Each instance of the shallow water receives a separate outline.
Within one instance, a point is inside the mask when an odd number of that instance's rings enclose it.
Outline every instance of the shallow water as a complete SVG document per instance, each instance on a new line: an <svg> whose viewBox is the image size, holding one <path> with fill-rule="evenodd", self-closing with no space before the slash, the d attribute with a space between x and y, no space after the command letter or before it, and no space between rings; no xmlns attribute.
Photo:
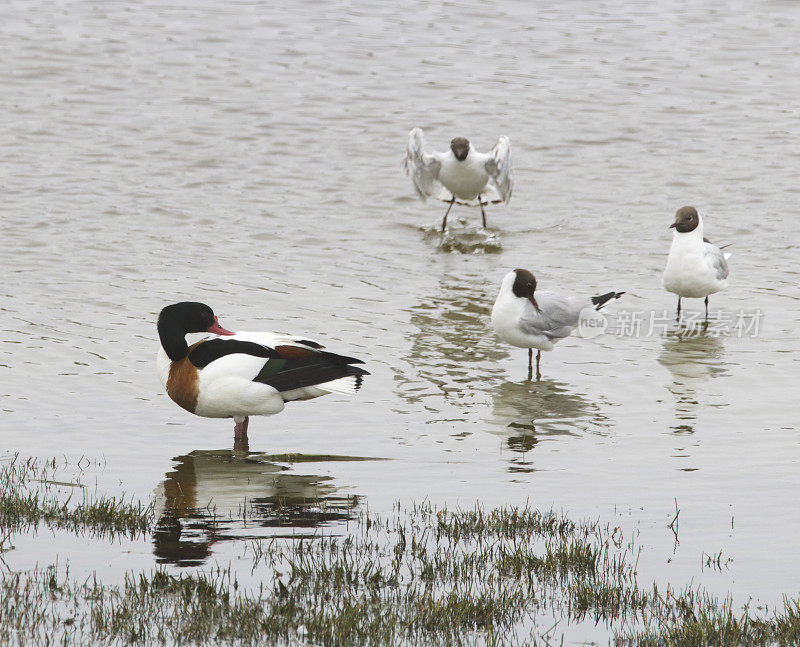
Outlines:
<svg viewBox="0 0 800 647"><path fill-rule="evenodd" d="M390 511L394 502L429 500L452 507L525 502L603 519L641 533L640 579L697 585L769 606L796 592L800 439L795 399L800 347L797 256L800 155L797 138L800 11L793 3L578 3L540 9L524 2L458 4L390 3L275 6L256 3L99 5L75 2L7 3L0 11L0 145L3 149L0 259L5 279L0 295L0 437L5 453L90 458L80 478L94 488L157 501L163 508L161 535L112 545L45 532L18 537L5 559L13 569L46 562L58 552L74 568L118 578L128 569L231 562L249 573L242 537L345 531L354 510ZM372 375L355 399L335 395L290 406L278 417L251 421L249 454L232 452L232 423L191 417L166 398L155 375L156 315L165 304L184 299L207 301L228 328L297 332L365 360ZM488 318L499 281L514 266L533 270L541 287L592 294L625 289L624 298L610 305L607 334L594 339L570 338L542 358L543 380L528 382L525 352L496 342ZM480 232L478 210L454 206L449 235L437 235L445 204L419 202L401 166L406 132L420 125L435 149L462 134L485 150L503 133L512 139L517 182L511 206L487 208L489 232ZM706 331L676 328L674 297L659 287L674 210L692 203L705 214L706 236L732 246L730 287L711 298L712 324ZM736 329L739 313L762 313L756 330ZM703 555L723 551L723 570L706 569ZM701 313L702 301L685 301L689 324ZM308 461L280 460L282 454L312 455ZM680 508L678 537L667 527Z"/></svg>

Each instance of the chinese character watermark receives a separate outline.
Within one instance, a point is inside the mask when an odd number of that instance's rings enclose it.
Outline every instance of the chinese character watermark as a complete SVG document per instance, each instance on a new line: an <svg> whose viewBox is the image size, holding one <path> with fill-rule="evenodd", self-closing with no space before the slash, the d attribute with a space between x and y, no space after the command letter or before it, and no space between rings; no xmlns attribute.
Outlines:
<svg viewBox="0 0 800 647"><path fill-rule="evenodd" d="M761 310L717 311L711 312L706 319L703 312L686 312L677 323L674 313L666 310L658 311L645 311L617 310L611 322L601 313L587 307L581 314L578 325L578 336L591 339L606 333L620 337L640 337L663 336L678 323L681 336L686 337L696 336L750 338L758 337L761 330L764 314Z"/></svg>

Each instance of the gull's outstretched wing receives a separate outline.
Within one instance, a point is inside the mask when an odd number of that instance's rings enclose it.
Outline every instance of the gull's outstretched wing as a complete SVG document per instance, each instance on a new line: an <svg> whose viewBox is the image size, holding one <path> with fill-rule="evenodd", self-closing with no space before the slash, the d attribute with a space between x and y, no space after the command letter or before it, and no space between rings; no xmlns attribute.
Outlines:
<svg viewBox="0 0 800 647"><path fill-rule="evenodd" d="M438 179L441 163L435 153L428 153L424 152L425 144L423 132L420 128L414 128L409 132L405 163L406 171L411 175L416 190L423 202L429 197L449 201L452 196L444 187Z"/></svg>
<svg viewBox="0 0 800 647"><path fill-rule="evenodd" d="M536 291L535 297L539 307L538 312L531 303L526 303L520 321L520 328L526 333L536 335L545 335L551 340L557 340L569 336L579 321L580 313L583 308L592 303L587 299L576 297L567 297L548 291Z"/></svg>
<svg viewBox="0 0 800 647"><path fill-rule="evenodd" d="M501 136L498 142L489 154L489 158L484 166L491 179L502 201L507 203L510 199L513 191L513 170L510 139L506 136Z"/></svg>
<svg viewBox="0 0 800 647"><path fill-rule="evenodd" d="M729 274L729 267L726 259L731 255L723 253L721 249L709 242L704 242L704 257L713 271L715 271L717 280L723 280L727 278Z"/></svg>

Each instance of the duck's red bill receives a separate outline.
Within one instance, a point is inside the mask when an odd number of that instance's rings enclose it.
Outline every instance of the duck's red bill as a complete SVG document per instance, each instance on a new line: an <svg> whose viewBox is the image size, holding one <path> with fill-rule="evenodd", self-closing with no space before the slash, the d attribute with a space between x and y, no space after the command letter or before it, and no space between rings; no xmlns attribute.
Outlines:
<svg viewBox="0 0 800 647"><path fill-rule="evenodd" d="M224 328L220 325L216 316L214 324L207 329L207 332L219 335L223 335L228 336L235 335L235 333Z"/></svg>

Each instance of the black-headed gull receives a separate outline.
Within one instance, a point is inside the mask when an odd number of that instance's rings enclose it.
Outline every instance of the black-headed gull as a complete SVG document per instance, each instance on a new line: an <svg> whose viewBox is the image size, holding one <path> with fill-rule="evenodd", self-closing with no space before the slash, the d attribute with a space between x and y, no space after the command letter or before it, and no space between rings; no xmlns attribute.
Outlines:
<svg viewBox="0 0 800 647"><path fill-rule="evenodd" d="M704 238L702 218L694 207L684 206L676 212L675 220L669 227L674 229L673 239L663 276L663 283L666 290L678 295L677 313L679 318L681 310L681 298L705 298L705 312L708 317L708 296L726 288L729 271L727 260L730 256Z"/></svg>
<svg viewBox="0 0 800 647"><path fill-rule="evenodd" d="M449 202L440 230L445 231L448 213L455 202L472 206L480 205L483 227L487 227L484 205L499 202L509 203L513 189L513 174L510 139L502 135L490 153L478 153L466 138L458 137L453 139L447 152L425 152L425 140L421 128L414 128L409 132L405 168L411 174L416 191L423 201L430 197Z"/></svg>
<svg viewBox="0 0 800 647"><path fill-rule="evenodd" d="M161 343L157 359L158 375L171 399L183 408L199 416L215 418L234 418L234 438L246 437L250 415L272 415L282 411L286 401L311 399L331 392L352 394L360 387L363 377L370 373L352 364L363 364L362 360L322 351L322 345L308 339L265 332L233 333L221 327L211 308L203 303L183 302L164 307L159 315L158 330ZM223 337L207 338L189 346L185 339L186 333L209 332Z"/></svg>
<svg viewBox="0 0 800 647"><path fill-rule="evenodd" d="M492 326L501 340L514 346L528 349L529 375L532 371L532 348L538 349L536 360L537 379L541 377L540 368L541 350L553 350L555 342L569 336L579 324L581 313L585 308L601 309L609 300L619 298L624 292L611 292L598 296L565 296L546 290L536 292L537 283L533 273L524 269L514 269L504 277L492 311Z"/></svg>

